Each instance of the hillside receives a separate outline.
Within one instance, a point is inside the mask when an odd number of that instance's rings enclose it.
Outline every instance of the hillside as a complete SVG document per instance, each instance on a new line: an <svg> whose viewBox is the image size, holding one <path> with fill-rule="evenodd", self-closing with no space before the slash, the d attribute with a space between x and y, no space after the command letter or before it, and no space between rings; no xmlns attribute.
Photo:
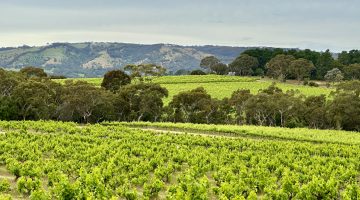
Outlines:
<svg viewBox="0 0 360 200"><path fill-rule="evenodd" d="M38 66L42 67L50 74L64 75L68 77L96 77L101 76L110 69L115 68L120 68L127 64L153 63L166 67L169 73L174 72L180 69L191 70L199 67L200 60L206 56L213 55L217 57L224 63L229 63L242 52L248 48L244 47L210 46L184 46L165 44L144 45L140 44L116 43L56 43L45 46L35 47L26 46L15 48L0 48L0 66L9 69L19 69L25 66Z"/></svg>
<svg viewBox="0 0 360 200"><path fill-rule="evenodd" d="M230 97L233 92L240 89L249 89L255 95L260 89L265 89L271 85L275 81L270 79L261 79L257 77L224 76L218 75L204 75L206 76L198 75L184 75L182 76L169 76L157 77L152 80L153 83L157 83L166 88L169 92L169 96L164 99L165 104L169 103L172 100L173 96L181 92L188 91L194 89L198 87L202 87L213 97L218 99L222 99L226 97ZM333 89L334 88L318 87L314 87L301 85L289 81L285 83L277 82L277 87L278 87L285 91L294 90L298 91L301 94L306 96L317 95L324 95L328 96ZM71 79L69 80L81 81L85 81L94 85L100 87L103 78L77 78L75 79ZM64 83L67 79L54 80L60 83Z"/></svg>
<svg viewBox="0 0 360 200"><path fill-rule="evenodd" d="M39 121L35 122L29 121L8 122L0 121L0 180L1 186L0 199L84 199L89 196L95 199L358 199L357 193L360 189L358 184L359 174L360 138L357 133L344 131L282 128L255 126L205 125L176 123L107 123L87 125L65 122Z"/></svg>

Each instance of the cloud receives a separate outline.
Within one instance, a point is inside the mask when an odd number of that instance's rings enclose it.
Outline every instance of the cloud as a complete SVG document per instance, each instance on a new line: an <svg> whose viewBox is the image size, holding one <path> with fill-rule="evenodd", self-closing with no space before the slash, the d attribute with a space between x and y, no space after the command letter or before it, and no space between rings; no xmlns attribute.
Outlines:
<svg viewBox="0 0 360 200"><path fill-rule="evenodd" d="M179 1L157 0L152 1L138 0L129 1L121 0L64 0L60 1L38 0L2 0L0 4L0 36L1 46L9 46L25 44L35 44L39 45L54 41L110 41L148 43L205 44L217 44L247 46L272 46L310 48L321 50L328 48L337 51L344 49L358 48L360 44L358 37L360 33L360 14L357 10L360 6L360 2L355 0L340 1L332 0L305 0L301 1L289 0L256 0L252 1L238 0L185 0Z"/></svg>

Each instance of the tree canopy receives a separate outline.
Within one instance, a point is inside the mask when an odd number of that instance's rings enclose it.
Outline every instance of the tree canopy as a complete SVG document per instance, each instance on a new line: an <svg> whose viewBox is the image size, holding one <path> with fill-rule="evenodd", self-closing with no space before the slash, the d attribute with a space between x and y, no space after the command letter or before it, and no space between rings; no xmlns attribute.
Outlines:
<svg viewBox="0 0 360 200"><path fill-rule="evenodd" d="M114 70L107 72L104 76L101 86L107 90L109 90L113 92L115 92L121 88L123 86L131 83L131 78L124 72L120 70Z"/></svg>

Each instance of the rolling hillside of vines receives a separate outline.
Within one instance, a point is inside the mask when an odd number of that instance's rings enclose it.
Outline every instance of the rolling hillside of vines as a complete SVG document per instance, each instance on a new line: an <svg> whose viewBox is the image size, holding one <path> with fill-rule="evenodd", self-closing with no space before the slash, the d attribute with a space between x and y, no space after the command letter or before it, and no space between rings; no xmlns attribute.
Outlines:
<svg viewBox="0 0 360 200"><path fill-rule="evenodd" d="M267 127L157 123L106 123L90 125L82 125L74 123L43 121L34 122L28 121L0 122L0 199L152 199L358 199L360 192L358 181L360 173L360 135L354 132L302 129L291 129Z"/></svg>
<svg viewBox="0 0 360 200"><path fill-rule="evenodd" d="M265 89L271 85L273 81L268 79L262 79L254 77L225 76L222 75L186 75L182 76L169 76L155 77L150 81L154 83L158 83L162 86L168 89L170 96L163 100L166 103L170 102L173 96L181 92L188 91L194 89L198 87L203 87L212 97L220 99L227 97L230 97L233 92L239 89L249 89L253 93L257 93L261 89ZM327 96L332 90L331 88L321 87L313 87L301 85L286 83L277 83L277 87L278 87L285 91L292 90L297 90L301 94L308 96L314 96L323 94ZM69 80L85 81L100 87L103 78L78 78ZM62 80L56 80L57 82L64 83L66 79Z"/></svg>

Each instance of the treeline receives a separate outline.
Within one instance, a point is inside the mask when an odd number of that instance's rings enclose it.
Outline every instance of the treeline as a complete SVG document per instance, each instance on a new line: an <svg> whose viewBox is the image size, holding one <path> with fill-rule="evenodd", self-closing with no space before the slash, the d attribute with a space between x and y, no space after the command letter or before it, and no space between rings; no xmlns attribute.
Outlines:
<svg viewBox="0 0 360 200"><path fill-rule="evenodd" d="M360 81L344 82L338 85L336 90L329 99L324 96L313 96L305 97L294 91L282 92L275 84L264 90L260 90L257 94L251 94L249 90L239 90L234 92L231 97L220 100L212 98L202 87L175 95L167 107L163 105L163 99L169 95L167 89L156 84L139 81L135 84L130 82L132 77L120 70L111 71L105 74L102 87L97 87L85 82L68 80L62 85L54 82L46 76L41 69L32 68L26 69L19 72L0 70L0 120L51 120L72 121L82 123L94 123L104 121L159 121L222 124L245 124L269 126L296 127L306 127L324 129L339 129L360 131ZM133 66L134 73L139 69Z"/></svg>
<svg viewBox="0 0 360 200"><path fill-rule="evenodd" d="M198 74L214 73L222 75L229 74L243 76L266 76L283 81L290 79L296 79L300 81L309 79L310 80L326 80L330 82L345 80L356 80L360 79L360 50L353 50L348 52L344 51L338 55L338 59L334 59L332 53L328 50L324 52L318 52L307 49L305 50L289 49L267 48L257 48L244 51L241 55L228 65L221 63L219 59L213 56L206 57L201 61L200 66L204 71L196 70L189 74Z"/></svg>

